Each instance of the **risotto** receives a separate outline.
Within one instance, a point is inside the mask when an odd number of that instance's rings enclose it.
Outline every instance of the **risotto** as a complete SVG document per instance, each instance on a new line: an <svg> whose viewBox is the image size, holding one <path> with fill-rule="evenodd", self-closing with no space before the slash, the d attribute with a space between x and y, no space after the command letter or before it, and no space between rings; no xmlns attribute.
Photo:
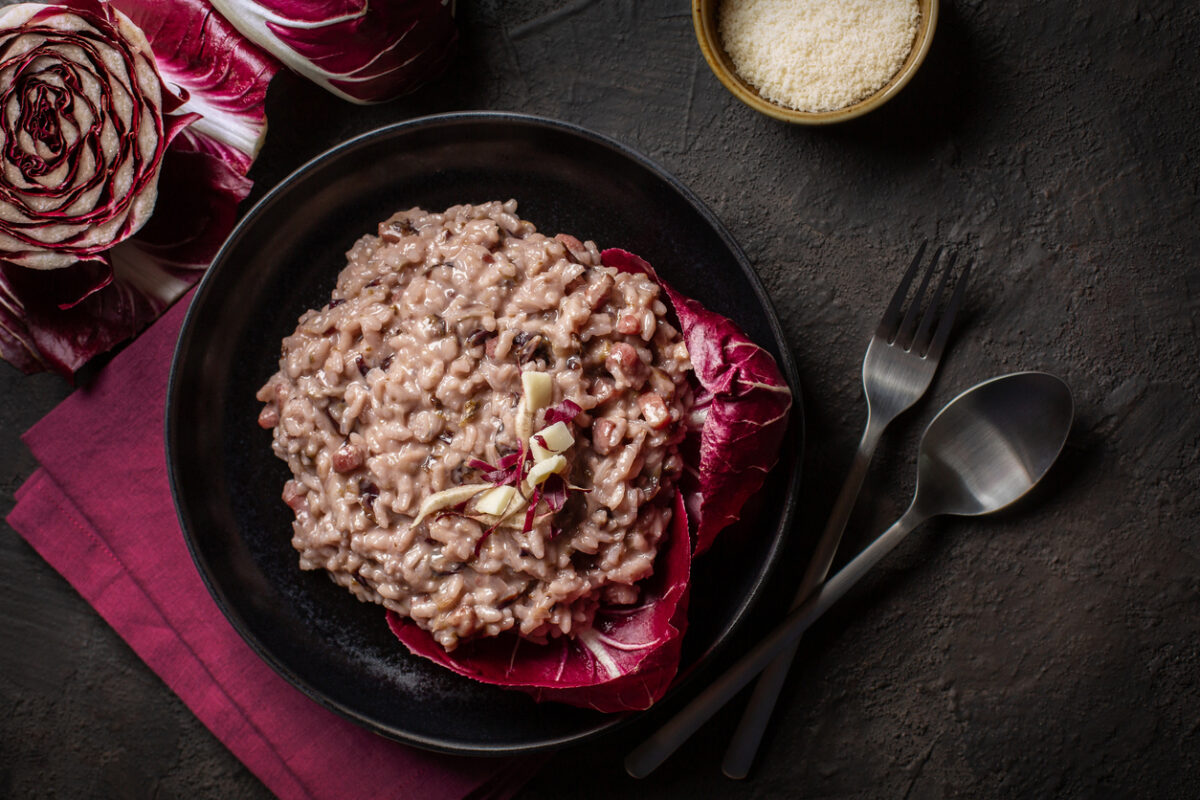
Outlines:
<svg viewBox="0 0 1200 800"><path fill-rule="evenodd" d="M683 466L678 450L691 400L689 354L651 278L602 266L597 247L565 234L547 237L518 217L515 201L454 206L440 214L414 208L394 215L354 244L326 307L305 312L283 343L279 369L257 394L265 404L258 423L273 431L273 450L293 472L282 497L295 513L292 541L304 569L323 570L360 599L381 604L425 628L448 651L464 640L510 631L538 641L587 630L599 605L634 604L669 525L675 484Z"/></svg>

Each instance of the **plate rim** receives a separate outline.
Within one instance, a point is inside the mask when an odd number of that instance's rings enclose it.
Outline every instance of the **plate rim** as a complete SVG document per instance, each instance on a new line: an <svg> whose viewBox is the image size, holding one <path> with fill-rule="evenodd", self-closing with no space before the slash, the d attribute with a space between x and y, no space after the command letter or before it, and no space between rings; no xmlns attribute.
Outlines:
<svg viewBox="0 0 1200 800"><path fill-rule="evenodd" d="M479 110L425 115L373 128L331 146L288 173L247 210L227 236L195 288L172 353L163 424L168 480L177 520L194 566L225 619L257 656L304 695L343 718L393 740L435 752L471 756L511 756L554 751L605 736L637 722L695 688L697 676L736 639L751 613L762 601L765 588L775 575L792 532L798 506L804 444L806 436L804 406L795 358L770 297L742 248L708 206L689 188L657 162L617 140L577 124L526 113ZM520 745L458 743L401 729L334 701L294 672L261 643L229 602L195 543L179 483L175 432L179 427L178 385L183 371L182 361L195 334L195 322L209 294L215 273L254 222L282 197L292 185L340 153L417 129L444 125L498 122L548 129L572 135L611 150L653 174L694 209L734 257L752 289L779 348L777 361L794 398L780 456L772 471L786 469L783 510L762 567L725 631L696 658L693 668L675 681L664 696L649 709L611 714L598 723L575 732Z"/></svg>

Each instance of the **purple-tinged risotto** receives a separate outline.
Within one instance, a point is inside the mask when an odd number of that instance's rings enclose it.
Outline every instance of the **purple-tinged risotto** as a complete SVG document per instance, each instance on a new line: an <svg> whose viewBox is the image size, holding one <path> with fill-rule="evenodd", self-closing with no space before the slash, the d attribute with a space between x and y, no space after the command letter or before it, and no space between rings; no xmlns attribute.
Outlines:
<svg viewBox="0 0 1200 800"><path fill-rule="evenodd" d="M258 422L274 432L273 449L294 475L283 487L283 499L295 512L293 541L304 569L322 569L361 599L381 604L425 628L448 651L462 640L514 631L537 642L587 630L599 605L634 605L670 522L676 480L684 468L678 451L691 401L689 354L678 331L668 322L658 286L646 275L603 267L595 245L564 234L547 238L517 216L515 200L429 212L416 208L396 214L354 245L327 306L302 314L295 332L284 340L279 370L257 394L265 405Z"/></svg>

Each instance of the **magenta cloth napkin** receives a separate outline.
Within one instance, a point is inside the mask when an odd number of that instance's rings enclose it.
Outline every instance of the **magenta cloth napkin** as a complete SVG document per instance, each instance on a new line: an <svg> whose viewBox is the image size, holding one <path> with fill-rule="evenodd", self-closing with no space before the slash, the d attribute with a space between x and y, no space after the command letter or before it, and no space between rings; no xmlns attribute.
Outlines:
<svg viewBox="0 0 1200 800"><path fill-rule="evenodd" d="M427 753L377 736L323 708L286 682L254 654L223 616L204 587L183 540L168 487L163 441L164 403L169 365L189 298L180 302L110 363L89 388L79 389L23 437L41 466L18 491L8 522L84 596L150 667L156 671L207 727L280 798L475 798L509 798L533 772L537 761L476 759Z"/></svg>

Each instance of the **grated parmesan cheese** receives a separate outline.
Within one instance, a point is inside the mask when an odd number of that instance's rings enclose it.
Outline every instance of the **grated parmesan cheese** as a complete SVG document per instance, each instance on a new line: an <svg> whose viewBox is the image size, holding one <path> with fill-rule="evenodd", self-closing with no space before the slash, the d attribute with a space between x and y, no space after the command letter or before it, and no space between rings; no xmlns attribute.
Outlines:
<svg viewBox="0 0 1200 800"><path fill-rule="evenodd" d="M725 49L739 75L756 88L764 99L801 111L829 111L847 107L880 89L901 69L912 47L920 16L917 0L723 0L719 8L718 29Z"/></svg>

